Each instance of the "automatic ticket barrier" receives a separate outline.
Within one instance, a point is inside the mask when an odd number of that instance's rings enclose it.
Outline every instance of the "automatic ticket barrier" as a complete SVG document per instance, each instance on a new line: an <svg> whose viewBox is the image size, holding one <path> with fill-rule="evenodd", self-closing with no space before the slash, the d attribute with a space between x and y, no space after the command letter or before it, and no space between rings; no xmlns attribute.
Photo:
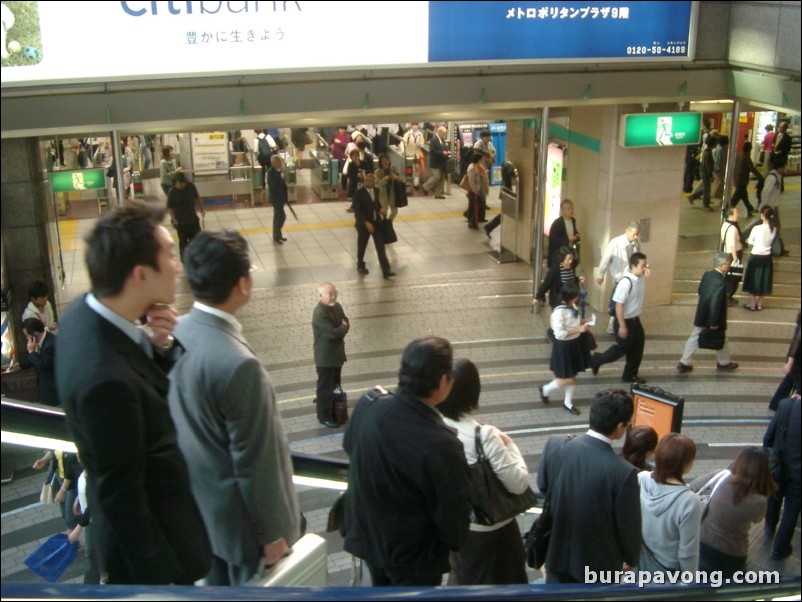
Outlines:
<svg viewBox="0 0 802 602"><path fill-rule="evenodd" d="M311 179L311 185L312 189L319 199L323 200L336 199L339 197L339 183L340 173L338 160L331 155L327 150L319 149L317 150L309 151L312 158Z"/></svg>

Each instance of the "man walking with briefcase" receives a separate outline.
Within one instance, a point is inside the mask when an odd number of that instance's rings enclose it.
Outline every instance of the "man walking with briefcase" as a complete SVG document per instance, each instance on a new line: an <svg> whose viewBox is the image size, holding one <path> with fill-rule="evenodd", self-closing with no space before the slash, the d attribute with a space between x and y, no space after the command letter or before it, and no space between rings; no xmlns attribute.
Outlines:
<svg viewBox="0 0 802 602"><path fill-rule="evenodd" d="M692 332L686 343L682 358L677 365L678 372L683 373L691 372L694 368L690 363L693 355L700 346L715 349L717 357L717 370L734 370L738 368L738 364L730 361L730 356L724 334L726 330L727 314L727 306L726 275L730 268L732 257L731 253L717 252L714 257L714 269L706 272L702 278L698 291L699 298ZM714 339L723 339L717 343ZM707 344L703 341L708 338Z"/></svg>

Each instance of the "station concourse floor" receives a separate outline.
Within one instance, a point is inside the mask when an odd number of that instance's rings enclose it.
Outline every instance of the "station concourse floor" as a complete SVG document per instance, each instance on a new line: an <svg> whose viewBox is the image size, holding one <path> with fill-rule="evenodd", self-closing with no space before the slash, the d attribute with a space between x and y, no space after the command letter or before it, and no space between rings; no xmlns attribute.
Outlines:
<svg viewBox="0 0 802 602"><path fill-rule="evenodd" d="M550 406L541 404L536 386L549 382L548 312L531 313L532 268L524 262L499 264L487 254L499 247L498 230L488 239L483 230L469 230L461 214L466 207L465 194L454 184L444 200L414 195L395 221L399 240L386 251L396 278L384 280L371 242L365 255L370 274L362 277L356 271L356 235L346 199L309 203L308 170L299 171L298 202L293 204L298 220L288 211L283 246L271 240L272 210L269 205L208 207L205 229L236 228L249 240L255 283L252 301L238 315L249 343L267 367L273 381L292 451L341 458L343 429L328 429L317 422L313 402L316 375L312 352L311 314L318 300L316 288L321 281L333 281L352 327L345 341L348 360L343 369L343 383L352 407L362 393L376 384L394 388L402 349L412 338L433 334L450 339L457 354L476 362L483 380L478 420L494 424L514 437L528 464L533 486L541 452L549 435L586 431L589 401L598 389L619 386L623 361L602 367L597 377L581 373L575 396L579 417L563 412L561 392L554 393ZM782 377L781 371L800 305L800 177L788 177L781 201L783 236L791 255L775 260L774 294L766 299L763 312L750 312L739 306L730 308L727 335L732 358L741 368L731 373L716 372L714 353L701 350L696 354L692 374L678 374L675 368L692 327L698 282L718 244L719 213L691 206L680 193L681 227L672 306L646 308L643 318L647 344L640 374L649 383L686 398L683 432L694 439L699 448L691 478L726 467L744 446L760 446L770 415L766 405ZM47 537L64 528L56 508L37 503L43 474L19 468L15 480L2 486L2 580L39 581L21 562ZM328 511L339 492L298 486L302 506L311 530L328 539L329 586L349 584L352 563L338 534L324 534ZM64 302L89 289L83 261L83 238L95 221L67 215L60 223L66 278L63 294ZM800 537L797 525L793 555L784 562L772 562L759 524L754 527L749 569L776 570L785 576L800 575ZM596 334L601 349L610 344L611 336L604 334L607 318L601 309ZM61 580L78 583L85 567L81 556ZM192 302L183 276L177 306L182 314ZM156 182L150 201L165 202ZM518 519L524 531L531 523L531 514ZM498 194L491 190L489 205L497 210ZM30 450L31 464L39 453ZM540 573L529 570L533 581Z"/></svg>

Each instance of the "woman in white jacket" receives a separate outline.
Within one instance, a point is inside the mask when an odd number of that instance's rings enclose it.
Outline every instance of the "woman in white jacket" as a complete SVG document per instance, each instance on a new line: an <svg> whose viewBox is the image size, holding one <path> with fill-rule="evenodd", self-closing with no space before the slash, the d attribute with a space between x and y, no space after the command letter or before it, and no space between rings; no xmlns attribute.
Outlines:
<svg viewBox="0 0 802 602"><path fill-rule="evenodd" d="M471 523L469 535L461 550L450 553L451 571L447 582L451 585L528 584L524 563L525 559L521 533L516 518L511 519L487 526ZM455 361L453 387L448 398L437 407L442 414L447 425L455 429L465 451L467 464L474 464L477 460L475 445L475 427L480 424L470 414L479 407L480 381L478 370L470 360L460 358ZM481 425L480 435L483 448L496 474L507 490L514 494L521 494L529 485L529 474L524 460L517 446L508 435L491 425Z"/></svg>

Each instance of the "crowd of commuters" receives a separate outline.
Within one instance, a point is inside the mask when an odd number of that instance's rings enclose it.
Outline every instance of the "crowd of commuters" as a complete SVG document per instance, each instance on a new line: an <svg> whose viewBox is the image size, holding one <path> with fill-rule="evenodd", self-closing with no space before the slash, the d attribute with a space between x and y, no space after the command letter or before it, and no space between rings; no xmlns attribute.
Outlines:
<svg viewBox="0 0 802 602"><path fill-rule="evenodd" d="M214 585L243 585L252 579L260 562L269 567L287 554L306 528L292 481L292 464L270 376L250 349L235 314L249 302L253 288L247 244L236 231L201 232L195 210L204 211L196 189L172 163L172 149L165 147L162 162L173 184L167 191L169 213L179 233L180 256L196 304L180 321L172 308L180 266L160 212L133 204L103 216L88 237L86 259L93 289L71 305L57 328L45 284L33 284L23 326L28 342L27 362L37 369L42 402L63 406L83 464L58 451L36 462L43 469L49 460L68 529L79 525L74 508L81 470L92 476L84 508L92 508L94 562L107 583L190 583L202 578ZM589 405L589 432L577 437L551 437L544 450L537 475L538 488L550 499L555 521L544 571L548 583L583 582L586 570L742 570L746 566L749 528L764 517L775 559L786 558L799 512L799 398L780 402L763 445L783 449L780 471L772 477L766 452L748 448L726 469L685 483L697 453L692 438L674 433L659 439L651 428L632 428L633 401L624 390L599 391ZM527 489L529 472L518 447L505 432L476 420L481 390L478 368L467 359L455 359L448 340L431 337L413 340L403 352L396 391L371 391L356 403L342 441L350 463L344 522L345 549L365 562L373 585L439 585L447 572L449 584L526 583L521 533L515 518L485 526L472 520L469 466L477 461L474 441L478 436L500 481L512 495ZM563 388L565 411L579 416L573 400L578 373L627 357L621 381L637 384L646 336L640 320L650 268L638 242L640 225L634 221L605 247L596 282L601 285L609 268L612 278L611 325L615 343L601 354L579 307L584 277L576 277L579 236L572 201L565 200L549 236L548 275L538 289L535 303L551 302L552 381L540 388L541 401ZM382 154L377 169L364 157L361 136L342 131L331 139L332 152L350 153L346 174L358 235L358 272L368 274L364 256L371 237L385 279L394 276L385 252L381 221L397 216L394 182L401 177ZM331 403L345 360L344 339L351 328L332 283L321 283L313 318L317 419L326 427L336 428ZM695 321L677 370L688 373L701 336L712 330L725 337L730 292L726 280L743 247L734 204L720 233L725 245L701 280ZM768 174L759 207L762 223L751 229L743 289L750 294L749 310L758 311L772 286L772 242L780 236L776 204L783 177L777 165ZM483 131L468 168L468 223L474 229L483 218L494 148ZM280 155L273 155L267 181L274 210L274 240L281 244L286 192ZM705 142L710 171L703 193L708 207L722 180L726 138L710 132ZM445 165L430 168L423 190L441 197ZM788 376L799 373L798 328L788 356ZM717 369L734 371L725 340L717 352ZM429 141L432 157L440 143L445 162L444 127ZM418 128L412 128L409 144L419 153ZM624 438L623 454L613 452L612 442ZM56 352L56 332L70 354ZM742 168L756 173L750 159Z"/></svg>

